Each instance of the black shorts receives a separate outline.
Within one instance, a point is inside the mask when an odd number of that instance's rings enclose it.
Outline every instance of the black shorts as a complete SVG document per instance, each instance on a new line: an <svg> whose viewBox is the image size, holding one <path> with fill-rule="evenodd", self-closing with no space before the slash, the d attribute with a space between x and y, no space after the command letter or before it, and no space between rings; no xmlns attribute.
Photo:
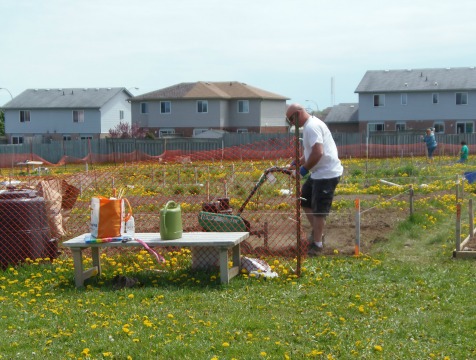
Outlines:
<svg viewBox="0 0 476 360"><path fill-rule="evenodd" d="M301 206L303 207L312 209L314 216L326 216L329 214L332 204L335 190L341 178L339 177L328 179L312 179L309 177L303 185L301 191Z"/></svg>

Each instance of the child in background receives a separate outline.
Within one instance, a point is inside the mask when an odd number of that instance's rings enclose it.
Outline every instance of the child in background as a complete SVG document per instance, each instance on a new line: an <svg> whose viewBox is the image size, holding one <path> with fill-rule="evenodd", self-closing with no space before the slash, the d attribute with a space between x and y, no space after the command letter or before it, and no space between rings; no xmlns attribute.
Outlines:
<svg viewBox="0 0 476 360"><path fill-rule="evenodd" d="M459 163L464 163L466 162L468 158L469 150L467 145L465 141L461 141L461 145L462 145L460 152L460 158L458 162Z"/></svg>

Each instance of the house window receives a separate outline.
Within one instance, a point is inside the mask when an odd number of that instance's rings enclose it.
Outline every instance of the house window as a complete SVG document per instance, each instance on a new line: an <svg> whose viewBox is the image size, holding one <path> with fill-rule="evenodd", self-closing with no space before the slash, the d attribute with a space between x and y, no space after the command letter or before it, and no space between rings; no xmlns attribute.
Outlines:
<svg viewBox="0 0 476 360"><path fill-rule="evenodd" d="M445 131L445 127L444 123L435 123L433 127L435 128L434 132L437 133L443 134Z"/></svg>
<svg viewBox="0 0 476 360"><path fill-rule="evenodd" d="M141 102L140 105L140 110L141 114L148 114L148 103L146 102Z"/></svg>
<svg viewBox="0 0 476 360"><path fill-rule="evenodd" d="M368 132L380 132L385 130L385 128L384 123L369 123L368 126Z"/></svg>
<svg viewBox="0 0 476 360"><path fill-rule="evenodd" d="M20 122L30 122L30 111L28 110L20 110Z"/></svg>
<svg viewBox="0 0 476 360"><path fill-rule="evenodd" d="M456 125L456 129L458 134L463 133L473 133L473 122L457 122Z"/></svg>
<svg viewBox="0 0 476 360"><path fill-rule="evenodd" d="M404 123L396 123L396 131L405 131L406 129L406 124Z"/></svg>
<svg viewBox="0 0 476 360"><path fill-rule="evenodd" d="M73 122L76 123L80 122L84 122L84 110L73 110Z"/></svg>
<svg viewBox="0 0 476 360"><path fill-rule="evenodd" d="M432 103L434 104L438 104L439 102L439 94L437 93L433 93L432 96Z"/></svg>
<svg viewBox="0 0 476 360"><path fill-rule="evenodd" d="M385 106L385 95L379 94L375 94L374 97L374 107L381 106Z"/></svg>
<svg viewBox="0 0 476 360"><path fill-rule="evenodd" d="M208 101L206 100L198 100L197 103L197 112L200 113L208 113Z"/></svg>
<svg viewBox="0 0 476 360"><path fill-rule="evenodd" d="M170 114L171 112L171 102L169 101L161 101L160 104L160 113L163 114Z"/></svg>
<svg viewBox="0 0 476 360"><path fill-rule="evenodd" d="M175 134L175 129L171 128L164 128L159 130L159 137L162 137L166 135L170 135Z"/></svg>
<svg viewBox="0 0 476 360"><path fill-rule="evenodd" d="M239 100L238 103L238 113L249 113L249 101L247 100Z"/></svg>
<svg viewBox="0 0 476 360"><path fill-rule="evenodd" d="M90 135L84 135L79 138L82 140L91 140L94 138Z"/></svg>
<svg viewBox="0 0 476 360"><path fill-rule="evenodd" d="M467 105L468 103L468 93L466 92L457 92L456 95L456 105Z"/></svg>
<svg viewBox="0 0 476 360"><path fill-rule="evenodd" d="M24 143L24 139L23 136L12 136L11 139L11 143L14 144L22 144Z"/></svg>
<svg viewBox="0 0 476 360"><path fill-rule="evenodd" d="M124 119L124 111L123 110L119 110L119 119L122 120Z"/></svg>
<svg viewBox="0 0 476 360"><path fill-rule="evenodd" d="M70 141L72 140L72 136L68 134L63 134L63 141Z"/></svg>
<svg viewBox="0 0 476 360"><path fill-rule="evenodd" d="M193 136L195 136L204 132L208 131L208 129L206 128L197 128L193 130Z"/></svg>
<svg viewBox="0 0 476 360"><path fill-rule="evenodd" d="M402 93L401 96L401 105L407 105L407 95L406 93Z"/></svg>
<svg viewBox="0 0 476 360"><path fill-rule="evenodd" d="M237 133L248 133L248 129L244 128L239 128L238 130L237 128Z"/></svg>
<svg viewBox="0 0 476 360"><path fill-rule="evenodd" d="M373 99L374 107L383 106L382 103L382 95L373 95Z"/></svg>

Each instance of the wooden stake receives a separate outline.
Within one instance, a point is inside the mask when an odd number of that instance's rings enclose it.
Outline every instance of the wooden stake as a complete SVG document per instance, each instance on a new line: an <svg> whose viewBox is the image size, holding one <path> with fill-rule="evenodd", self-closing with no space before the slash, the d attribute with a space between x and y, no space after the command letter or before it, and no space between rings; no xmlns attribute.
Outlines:
<svg viewBox="0 0 476 360"><path fill-rule="evenodd" d="M210 184L208 179L206 182L207 201L208 202L210 202Z"/></svg>
<svg viewBox="0 0 476 360"><path fill-rule="evenodd" d="M469 199L469 211L468 209L469 215L469 225L470 231L469 236L471 240L474 236L474 222L473 203L473 199Z"/></svg>
<svg viewBox="0 0 476 360"><path fill-rule="evenodd" d="M355 203L355 207L356 213L355 217L356 221L356 230L355 249L355 255L359 257L360 251L360 225L361 221L360 210L360 200L356 198Z"/></svg>

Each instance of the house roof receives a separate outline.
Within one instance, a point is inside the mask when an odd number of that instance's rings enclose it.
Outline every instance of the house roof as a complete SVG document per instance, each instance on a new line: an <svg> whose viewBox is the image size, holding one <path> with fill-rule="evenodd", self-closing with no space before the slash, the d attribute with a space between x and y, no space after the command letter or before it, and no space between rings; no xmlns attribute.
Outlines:
<svg viewBox="0 0 476 360"><path fill-rule="evenodd" d="M359 109L358 103L340 103L340 104L333 106L330 111L325 120L326 123L358 123L358 107Z"/></svg>
<svg viewBox="0 0 476 360"><path fill-rule="evenodd" d="M242 83L236 81L222 82L208 82L200 81L198 82L181 83L169 87L134 97L131 101L183 99L257 99L280 100L288 100L289 98L267 91Z"/></svg>
<svg viewBox="0 0 476 360"><path fill-rule="evenodd" d="M367 71L355 91L357 93L380 92L401 92L424 91L435 91L476 90L476 67L459 67L457 68L438 68L395 70L373 70Z"/></svg>
<svg viewBox="0 0 476 360"><path fill-rule="evenodd" d="M122 91L126 91L127 95L132 96L133 95L121 86L116 88L69 88L47 89L27 89L3 106L4 109L29 108L27 109L40 108L100 108L112 98Z"/></svg>

